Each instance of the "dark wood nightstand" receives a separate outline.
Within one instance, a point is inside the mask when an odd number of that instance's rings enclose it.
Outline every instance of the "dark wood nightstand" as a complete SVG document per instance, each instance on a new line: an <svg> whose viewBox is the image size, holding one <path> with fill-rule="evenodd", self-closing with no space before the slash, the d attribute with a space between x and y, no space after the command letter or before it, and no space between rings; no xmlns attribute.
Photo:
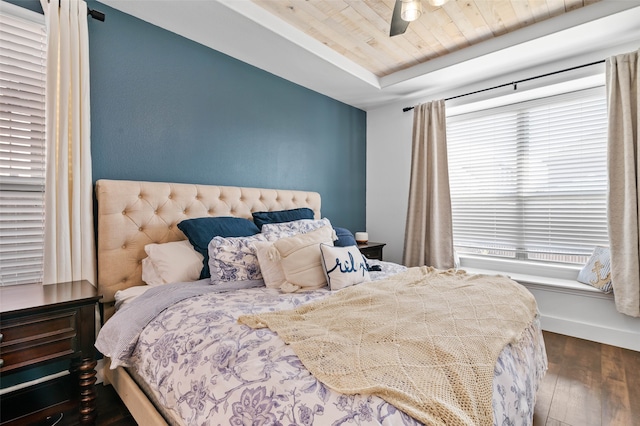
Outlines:
<svg viewBox="0 0 640 426"><path fill-rule="evenodd" d="M365 243L359 243L358 246L359 249L362 254L369 259L383 260L383 248L386 244L384 243L369 242Z"/></svg>
<svg viewBox="0 0 640 426"><path fill-rule="evenodd" d="M2 395L0 405L0 424L8 425L44 424L45 418L72 409L78 410L80 424L94 424L96 415L95 404L96 361L95 356L95 305L101 297L87 280L48 285L35 284L0 287L0 376L4 376L65 359L70 359L70 374Z"/></svg>

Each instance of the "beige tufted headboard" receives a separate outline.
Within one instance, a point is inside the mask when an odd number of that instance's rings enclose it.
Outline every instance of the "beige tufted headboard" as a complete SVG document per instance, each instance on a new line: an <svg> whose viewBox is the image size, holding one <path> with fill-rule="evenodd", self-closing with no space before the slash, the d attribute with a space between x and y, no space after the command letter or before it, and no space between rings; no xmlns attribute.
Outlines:
<svg viewBox="0 0 640 426"><path fill-rule="evenodd" d="M103 297L105 321L112 315L115 291L144 284L141 277L141 262L146 255L144 248L146 244L170 242L187 239L176 225L184 219L210 216L232 216L252 219L251 212L270 211L307 207L313 210L316 218L320 218L321 197L319 193L314 192L189 184L111 180L97 180L96 185L96 196L98 203L98 288Z"/></svg>

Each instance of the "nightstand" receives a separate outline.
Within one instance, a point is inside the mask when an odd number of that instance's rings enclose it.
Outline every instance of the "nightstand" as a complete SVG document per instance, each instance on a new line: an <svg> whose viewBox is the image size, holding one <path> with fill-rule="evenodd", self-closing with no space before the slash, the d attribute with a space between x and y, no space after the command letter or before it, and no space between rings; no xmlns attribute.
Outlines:
<svg viewBox="0 0 640 426"><path fill-rule="evenodd" d="M384 243L368 242L366 243L358 243L358 248L363 255L369 259L383 260L383 248L386 244Z"/></svg>
<svg viewBox="0 0 640 426"><path fill-rule="evenodd" d="M43 424L47 417L69 410L78 409L80 424L94 424L96 415L95 402L96 361L95 356L95 305L101 297L89 281L75 281L50 285L32 284L0 287L0 376L4 377L30 368L68 359L70 363L70 374L66 375L2 395L0 403L0 423L4 425Z"/></svg>

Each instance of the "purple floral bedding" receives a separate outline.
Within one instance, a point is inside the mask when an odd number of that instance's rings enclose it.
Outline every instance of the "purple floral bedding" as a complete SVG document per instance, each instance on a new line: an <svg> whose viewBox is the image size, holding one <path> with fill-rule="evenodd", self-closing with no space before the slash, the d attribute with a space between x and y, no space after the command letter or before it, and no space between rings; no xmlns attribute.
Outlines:
<svg viewBox="0 0 640 426"><path fill-rule="evenodd" d="M114 350L108 346L118 339L108 338L109 334L118 332L108 325L117 317L119 312L102 328L96 347L112 358L112 363L131 367L152 388L156 398L174 418L175 423L189 425L376 425L413 425L420 424L380 398L366 395L341 395L324 386L308 372L290 348L268 329L253 330L236 322L241 314L287 309L331 295L328 290L286 294L262 286L223 292L211 292L186 298L162 310L133 336L130 343ZM546 355L538 319L526 329L519 343L505 347L496 364L493 388L494 425L532 425L536 391L547 367ZM373 279L400 271L402 267L383 262L383 273L373 273ZM144 310L135 307L144 303L144 299L133 300L127 311L144 315Z"/></svg>

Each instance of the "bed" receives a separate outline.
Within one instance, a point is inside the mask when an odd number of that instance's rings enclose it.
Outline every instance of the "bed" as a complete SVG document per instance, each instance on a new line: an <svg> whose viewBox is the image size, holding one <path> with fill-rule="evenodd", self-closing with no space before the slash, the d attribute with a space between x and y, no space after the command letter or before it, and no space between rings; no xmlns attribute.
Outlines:
<svg viewBox="0 0 640 426"><path fill-rule="evenodd" d="M209 217L229 217L253 219L253 213L309 209L315 222L322 221L320 195L315 192L153 182L100 180L96 184L96 197L98 201L98 287L102 295L103 323L97 346L106 356L105 383L113 386L139 424L424 424L375 393L350 394L337 392L311 374L294 351L295 343L287 344L270 328L248 326L238 322L239 318L267 313L287 312L335 299L334 294L386 284L410 272L400 265L371 260L368 266L376 266L381 270L368 272L372 282L333 292L323 287L288 293L267 287L252 279L232 279L214 286L205 278L189 282L154 286L116 311L116 295L148 288L142 278L147 246L183 241L187 238L177 225L183 221ZM495 364L490 365L492 376L490 406L493 424L531 424L537 390L548 365L538 317L534 316L518 334L517 340L503 347ZM443 271L426 270L422 273L443 275ZM459 279L468 279L466 274L453 271ZM112 347L104 344L110 331Z"/></svg>

